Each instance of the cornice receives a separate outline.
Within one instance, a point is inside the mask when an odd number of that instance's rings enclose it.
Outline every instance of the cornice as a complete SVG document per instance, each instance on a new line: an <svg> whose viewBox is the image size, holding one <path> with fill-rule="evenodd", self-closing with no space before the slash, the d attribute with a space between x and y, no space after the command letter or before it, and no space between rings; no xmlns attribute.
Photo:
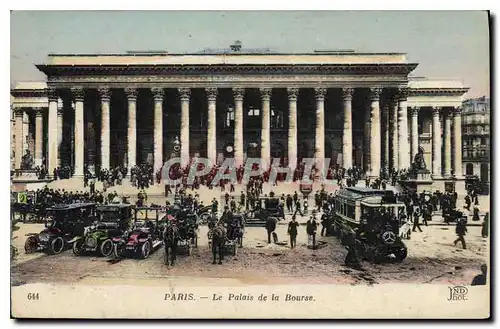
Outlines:
<svg viewBox="0 0 500 329"><path fill-rule="evenodd" d="M36 65L37 68L48 76L85 75L111 75L116 74L125 75L150 74L154 75L163 74L173 74L177 73L188 74L267 74L271 73L290 74L316 74L320 73L335 74L382 74L407 75L415 69L418 64L414 63L406 63L402 64L312 64L298 64L294 65L272 64L251 64L233 65L227 64L205 65L196 64L176 65L169 65L165 64L157 65L48 65L46 64Z"/></svg>
<svg viewBox="0 0 500 329"><path fill-rule="evenodd" d="M440 96L444 95L455 96L460 96L466 93L469 89L470 88L421 88L409 89L408 94L409 97L414 96Z"/></svg>

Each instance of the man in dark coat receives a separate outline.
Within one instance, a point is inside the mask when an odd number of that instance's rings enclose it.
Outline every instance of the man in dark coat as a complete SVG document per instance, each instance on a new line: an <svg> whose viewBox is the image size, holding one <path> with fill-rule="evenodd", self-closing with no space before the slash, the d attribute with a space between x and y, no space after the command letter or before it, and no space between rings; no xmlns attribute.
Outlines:
<svg viewBox="0 0 500 329"><path fill-rule="evenodd" d="M271 234L276 230L276 226L277 220L275 217L268 217L268 219L266 221L265 227L267 232L268 242L269 243L271 243Z"/></svg>
<svg viewBox="0 0 500 329"><path fill-rule="evenodd" d="M480 285L486 285L487 281L487 266L488 265L484 264L480 266L481 270L481 274L478 275L474 277L472 282L471 285L471 286Z"/></svg>
<svg viewBox="0 0 500 329"><path fill-rule="evenodd" d="M413 212L413 219L414 223L412 231L415 232L416 232L417 227L419 231L422 232L422 230L420 226L419 219L420 221L420 214L421 216L420 209L417 207L416 207Z"/></svg>
<svg viewBox="0 0 500 329"><path fill-rule="evenodd" d="M290 245L291 249L295 248L296 246L296 239L298 232L299 223L296 221L296 217L294 216L292 216L292 221L289 223L288 228L288 233L290 237Z"/></svg>
<svg viewBox="0 0 500 329"><path fill-rule="evenodd" d="M323 213L321 217L321 223L322 227L321 232L321 236L328 236L328 215L325 213Z"/></svg>
<svg viewBox="0 0 500 329"><path fill-rule="evenodd" d="M317 226L318 226L315 218L313 214L310 219L307 221L306 225L306 229L309 239L313 240L312 241L312 248L315 249L316 243L315 245L316 240L315 239L317 230Z"/></svg>
<svg viewBox="0 0 500 329"><path fill-rule="evenodd" d="M454 242L455 247L456 245L459 241L462 243L462 248L465 249L466 249L466 244L464 238L465 233L466 235L467 229L466 227L467 223L467 219L463 217L461 218L459 218L456 225L456 233L458 237Z"/></svg>

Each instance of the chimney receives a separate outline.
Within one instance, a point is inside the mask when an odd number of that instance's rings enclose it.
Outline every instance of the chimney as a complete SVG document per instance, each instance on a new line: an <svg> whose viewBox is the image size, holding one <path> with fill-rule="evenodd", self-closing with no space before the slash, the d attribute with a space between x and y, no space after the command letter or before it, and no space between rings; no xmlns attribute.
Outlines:
<svg viewBox="0 0 500 329"><path fill-rule="evenodd" d="M239 40L237 40L232 44L230 46L231 51L236 52L240 51L242 46L242 42Z"/></svg>

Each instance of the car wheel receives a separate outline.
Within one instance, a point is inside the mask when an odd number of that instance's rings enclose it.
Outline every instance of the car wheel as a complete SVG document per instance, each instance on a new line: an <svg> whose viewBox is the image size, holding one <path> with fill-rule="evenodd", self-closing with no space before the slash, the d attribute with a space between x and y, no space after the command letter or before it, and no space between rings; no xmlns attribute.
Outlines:
<svg viewBox="0 0 500 329"><path fill-rule="evenodd" d="M79 256L81 255L83 251L84 241L83 239L80 239L74 242L72 247L73 253L74 255Z"/></svg>
<svg viewBox="0 0 500 329"><path fill-rule="evenodd" d="M101 244L100 249L102 256L107 257L108 257L112 254L114 249L113 246L113 242L109 239L107 239Z"/></svg>
<svg viewBox="0 0 500 329"><path fill-rule="evenodd" d="M51 252L54 254L58 254L62 252L64 248L65 244L63 238L61 237L57 237L51 241Z"/></svg>
<svg viewBox="0 0 500 329"><path fill-rule="evenodd" d="M38 248L38 242L35 236L29 236L26 241L24 247L27 254L35 252Z"/></svg>
<svg viewBox="0 0 500 329"><path fill-rule="evenodd" d="M120 258L124 255L125 245L122 243L117 243L115 244L114 245L114 249L113 247L114 253L114 257L116 258Z"/></svg>
<svg viewBox="0 0 500 329"><path fill-rule="evenodd" d="M144 260L145 259L149 256L151 249L151 245L150 241L147 241L142 245L141 250L141 256Z"/></svg>

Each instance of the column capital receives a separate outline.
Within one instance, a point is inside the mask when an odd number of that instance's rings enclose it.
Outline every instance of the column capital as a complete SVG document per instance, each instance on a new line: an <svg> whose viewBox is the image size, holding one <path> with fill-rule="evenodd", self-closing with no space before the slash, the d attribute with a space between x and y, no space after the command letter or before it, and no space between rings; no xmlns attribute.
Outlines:
<svg viewBox="0 0 500 329"><path fill-rule="evenodd" d="M452 109L453 115L454 116L460 116L462 111L462 108L460 107L455 107Z"/></svg>
<svg viewBox="0 0 500 329"><path fill-rule="evenodd" d="M191 92L190 88L178 88L178 92L181 100L183 101L190 100Z"/></svg>
<svg viewBox="0 0 500 329"><path fill-rule="evenodd" d="M379 87L373 87L369 88L370 95L369 96L370 100L375 101L379 100L380 98L381 93L382 95L383 88Z"/></svg>
<svg viewBox="0 0 500 329"><path fill-rule="evenodd" d="M259 89L262 101L269 101L271 99L272 89L273 88L263 87Z"/></svg>
<svg viewBox="0 0 500 329"><path fill-rule="evenodd" d="M454 111L450 110L446 111L444 111L443 114L445 119L451 119L453 117Z"/></svg>
<svg viewBox="0 0 500 329"><path fill-rule="evenodd" d="M345 100L352 100L352 99L354 92L354 88L348 87L344 87L341 89L342 95L342 99Z"/></svg>
<svg viewBox="0 0 500 329"><path fill-rule="evenodd" d="M127 100L132 101L137 99L138 93L137 89L135 88L126 88L124 89L127 99Z"/></svg>
<svg viewBox="0 0 500 329"><path fill-rule="evenodd" d="M99 90L98 91L102 101L110 101L111 97L111 92L110 88L106 87L102 87L97 89Z"/></svg>
<svg viewBox="0 0 500 329"><path fill-rule="evenodd" d="M411 116L417 117L420 109L419 107L411 107L409 108Z"/></svg>
<svg viewBox="0 0 500 329"><path fill-rule="evenodd" d="M49 102L53 102L58 100L58 92L56 88L54 87L49 87L47 90L47 94L49 101Z"/></svg>
<svg viewBox="0 0 500 329"><path fill-rule="evenodd" d="M84 99L85 94L85 90L81 87L74 87L70 89L71 91L71 93L75 101L83 101Z"/></svg>
<svg viewBox="0 0 500 329"><path fill-rule="evenodd" d="M35 115L38 119L38 117L43 117L44 109L43 107L37 107L33 108Z"/></svg>
<svg viewBox="0 0 500 329"><path fill-rule="evenodd" d="M243 101L244 96L245 92L245 89L243 88L234 88L232 89L234 100L237 101Z"/></svg>
<svg viewBox="0 0 500 329"><path fill-rule="evenodd" d="M218 89L214 87L208 87L210 88L205 88L205 91L207 96L207 100L210 101L216 101L218 93Z"/></svg>
<svg viewBox="0 0 500 329"><path fill-rule="evenodd" d="M439 116L441 112L441 107L432 107L432 112L433 116Z"/></svg>
<svg viewBox="0 0 500 329"><path fill-rule="evenodd" d="M18 117L22 117L24 113L24 109L22 108L15 108L14 111L14 115Z"/></svg>
<svg viewBox="0 0 500 329"><path fill-rule="evenodd" d="M291 101L297 101L299 92L299 88L295 87L287 87L288 100Z"/></svg>
<svg viewBox="0 0 500 329"><path fill-rule="evenodd" d="M165 92L163 88L155 87L151 88L151 90L153 95L153 99L156 101L163 101L164 96Z"/></svg>
<svg viewBox="0 0 500 329"><path fill-rule="evenodd" d="M409 93L409 88L407 87L401 87L397 89L396 95L395 95L397 100L402 101L403 101L407 100Z"/></svg>
<svg viewBox="0 0 500 329"><path fill-rule="evenodd" d="M318 87L314 88L315 95L315 99L318 101L324 101L324 97L325 99L327 89L322 87Z"/></svg>

